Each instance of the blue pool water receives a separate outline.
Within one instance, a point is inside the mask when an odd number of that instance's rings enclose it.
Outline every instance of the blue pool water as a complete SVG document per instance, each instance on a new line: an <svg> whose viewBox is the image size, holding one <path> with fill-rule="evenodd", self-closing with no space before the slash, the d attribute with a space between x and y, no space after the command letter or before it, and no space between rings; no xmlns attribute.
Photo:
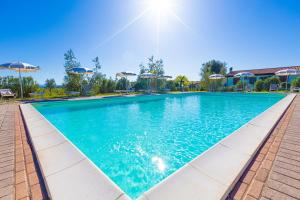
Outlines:
<svg viewBox="0 0 300 200"><path fill-rule="evenodd" d="M132 198L136 198L144 192L225 137L284 97L284 95L278 94L199 93L183 94L111 98L90 100L36 103L32 105L40 112L120 187L125 192Z"/></svg>

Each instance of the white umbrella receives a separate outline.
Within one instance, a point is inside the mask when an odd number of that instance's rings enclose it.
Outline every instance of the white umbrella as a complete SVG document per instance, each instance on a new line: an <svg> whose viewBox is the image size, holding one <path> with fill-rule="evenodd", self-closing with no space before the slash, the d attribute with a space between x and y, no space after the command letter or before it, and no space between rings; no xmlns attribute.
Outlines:
<svg viewBox="0 0 300 200"><path fill-rule="evenodd" d="M233 76L236 77L249 77L254 76L254 74L250 72L239 72L241 73L237 73L237 74Z"/></svg>
<svg viewBox="0 0 300 200"><path fill-rule="evenodd" d="M129 71L123 71L125 72L120 72L116 74L116 77L125 77L126 80L125 85L126 83L125 87L127 91L128 88L127 87L127 77L132 76L136 76L137 74L133 72Z"/></svg>
<svg viewBox="0 0 300 200"><path fill-rule="evenodd" d="M145 79L150 79L155 77L155 75L151 73L144 73L140 75L140 78Z"/></svg>
<svg viewBox="0 0 300 200"><path fill-rule="evenodd" d="M6 69L15 71L19 73L19 79L21 94L21 98L23 98L23 92L22 79L21 72L35 72L39 70L40 68L39 66L35 66L27 63L19 62L10 62L12 63L7 63L0 65L1 70L2 69Z"/></svg>
<svg viewBox="0 0 300 200"><path fill-rule="evenodd" d="M296 75L300 73L300 70L292 69L283 69L285 70L280 70L274 73L278 76L283 76Z"/></svg>
<svg viewBox="0 0 300 200"><path fill-rule="evenodd" d="M224 75L220 74L213 74L209 76L209 79L214 80L218 80L223 79L226 77Z"/></svg>
<svg viewBox="0 0 300 200"><path fill-rule="evenodd" d="M244 79L245 77L249 77L254 76L254 74L250 72L239 72L241 73L236 73L238 74L234 75L234 77L238 77L243 79L243 89L245 89L244 86Z"/></svg>
<svg viewBox="0 0 300 200"><path fill-rule="evenodd" d="M216 80L223 79L226 77L224 75L220 74L213 74L209 76L209 79Z"/></svg>
<svg viewBox="0 0 300 200"><path fill-rule="evenodd" d="M168 79L172 79L172 76L164 75L162 76L158 76L157 79L165 80Z"/></svg>
<svg viewBox="0 0 300 200"><path fill-rule="evenodd" d="M71 68L68 72L68 73L73 74L74 74L81 75L79 74L88 75L93 74L94 72L93 70L88 68L82 67L73 67L75 68Z"/></svg>
<svg viewBox="0 0 300 200"><path fill-rule="evenodd" d="M122 72L120 73L127 77L130 76L136 76L137 74L133 72L129 71L124 71L126 72Z"/></svg>
<svg viewBox="0 0 300 200"><path fill-rule="evenodd" d="M288 78L290 75L296 75L300 74L300 70L292 69L282 69L284 70L280 70L274 73L278 76L285 76L287 77L286 80L286 89L287 91L288 79Z"/></svg>

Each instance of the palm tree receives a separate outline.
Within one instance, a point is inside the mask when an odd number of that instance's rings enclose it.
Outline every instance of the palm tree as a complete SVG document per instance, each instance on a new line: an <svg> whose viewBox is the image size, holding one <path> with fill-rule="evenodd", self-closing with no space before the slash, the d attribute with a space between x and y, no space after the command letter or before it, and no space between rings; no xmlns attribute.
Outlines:
<svg viewBox="0 0 300 200"><path fill-rule="evenodd" d="M183 93L184 90L184 86L187 86L189 83L189 81L187 77L183 75L180 75L175 78L175 83L179 84L180 88Z"/></svg>

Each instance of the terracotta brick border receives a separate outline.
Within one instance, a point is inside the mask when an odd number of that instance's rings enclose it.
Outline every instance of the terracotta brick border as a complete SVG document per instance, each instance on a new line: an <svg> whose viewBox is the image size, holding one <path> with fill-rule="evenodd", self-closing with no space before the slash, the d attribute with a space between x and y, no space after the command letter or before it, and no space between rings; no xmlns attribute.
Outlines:
<svg viewBox="0 0 300 200"><path fill-rule="evenodd" d="M281 195L281 198L277 195L277 198L274 198L274 196L266 194L268 185L269 181L270 183L269 177L272 172L273 166L282 142L287 130L289 123L296 112L295 107L297 103L300 108L300 96L298 95L288 109L282 118L274 129L265 143L262 147L258 152L256 156L253 160L232 191L229 195L227 199L242 200L270 199L299 199ZM300 130L300 120L297 128ZM298 145L300 145L300 140L298 140ZM300 187L300 180L299 182L299 189ZM297 112L299 115L299 110ZM300 133L299 136L300 139Z"/></svg>
<svg viewBox="0 0 300 200"><path fill-rule="evenodd" d="M25 129L20 111L18 106L16 106L15 119L15 127L16 131L15 144L15 170L16 178L15 182L16 186L15 185L16 191L16 200L23 199L31 199L33 200L48 199L43 188L43 184L38 172L38 167L34 161L33 155L29 143Z"/></svg>

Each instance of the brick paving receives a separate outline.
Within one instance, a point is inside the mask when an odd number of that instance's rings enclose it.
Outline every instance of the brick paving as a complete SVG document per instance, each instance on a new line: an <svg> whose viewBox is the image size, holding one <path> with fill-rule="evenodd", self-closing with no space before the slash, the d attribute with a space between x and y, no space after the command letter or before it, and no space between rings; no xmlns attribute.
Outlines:
<svg viewBox="0 0 300 200"><path fill-rule="evenodd" d="M30 146L29 145L18 105L13 103L0 105L0 199L14 199L18 200L33 199L33 200L46 199L46 195L42 181L37 172L38 170L37 165L34 161Z"/></svg>
<svg viewBox="0 0 300 200"><path fill-rule="evenodd" d="M15 113L13 105L0 105L0 199L15 199L15 190L14 183L15 175L14 171L15 155L14 147L15 143L15 137L14 133L15 133L14 121Z"/></svg>
<svg viewBox="0 0 300 200"><path fill-rule="evenodd" d="M257 154L248 168L229 195L227 199L242 200L258 200L300 200L300 95L298 95L264 144Z"/></svg>

